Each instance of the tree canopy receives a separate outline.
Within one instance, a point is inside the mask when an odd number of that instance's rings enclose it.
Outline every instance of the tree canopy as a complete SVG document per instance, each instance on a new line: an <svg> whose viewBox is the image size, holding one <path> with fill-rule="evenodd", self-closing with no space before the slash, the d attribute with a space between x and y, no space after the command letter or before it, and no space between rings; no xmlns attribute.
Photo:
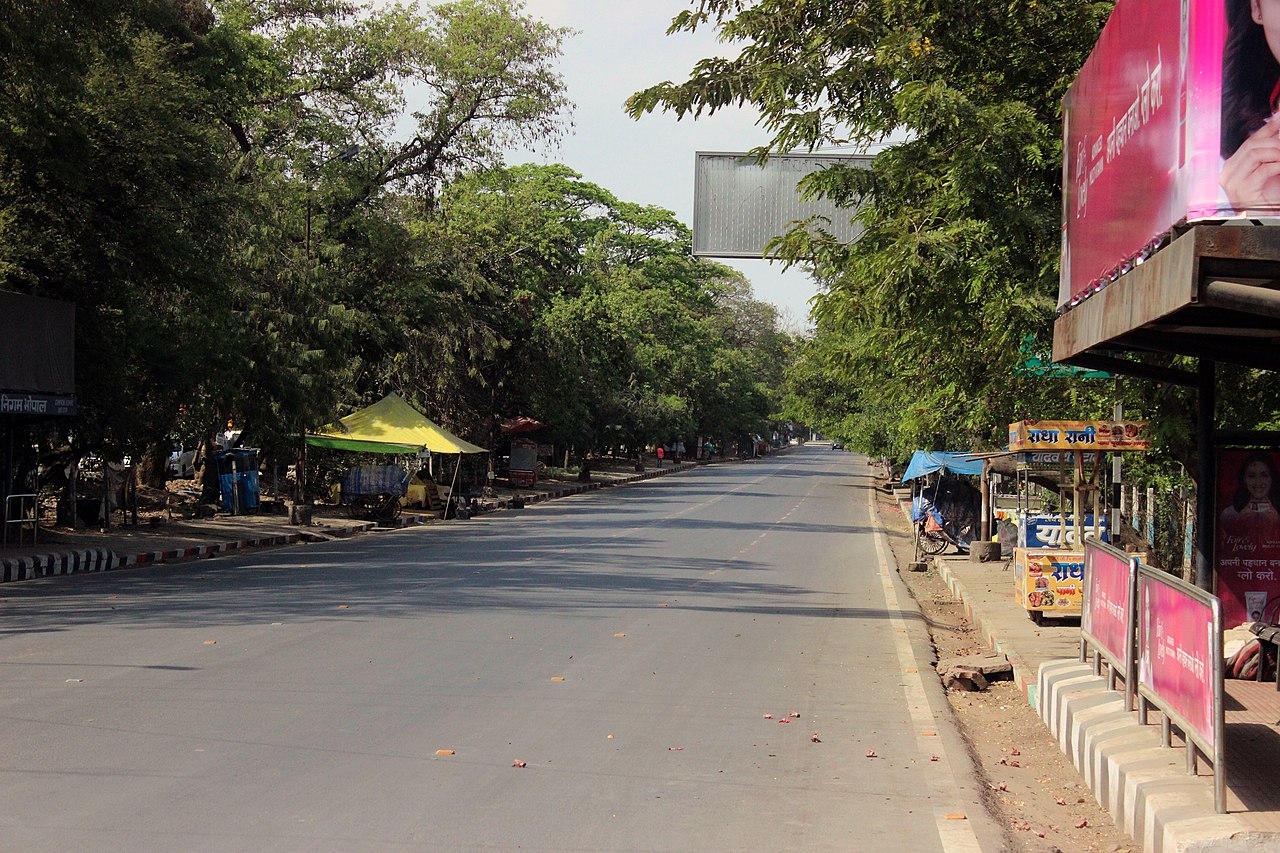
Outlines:
<svg viewBox="0 0 1280 853"><path fill-rule="evenodd" d="M329 0L113 0L90 4L17 0L0 23L0 288L72 301L77 305L77 383L82 415L61 430L75 450L119 458L236 423L259 445L287 458L299 435L394 390L457 433L492 447L500 419L527 414L552 425L555 439L583 454L604 446L633 448L678 435L763 432L776 409L790 340L736 272L690 255L688 228L669 211L623 201L564 166L506 166L503 153L512 146L551 143L569 126L571 108L556 64L566 32L533 19L516 0L456 0L424 7Z"/></svg>
<svg viewBox="0 0 1280 853"><path fill-rule="evenodd" d="M1061 98L1086 58L1114 4L1092 1L990 3L924 1L854 3L839 0L698 0L672 21L672 34L711 26L736 54L701 60L683 81L658 83L630 97L628 109L634 117L661 108L683 118L751 104L773 137L757 154L840 146L877 152L871 169L831 168L812 176L806 189L853 206L864 234L847 246L818 229L796 229L769 247L776 256L811 269L823 287L814 312L817 328L790 369L788 413L871 452L902 455L915 448L958 449L1001 446L1007 423L1025 418L1109 416L1117 386L1105 380L1034 376L1023 368L1026 337L1036 352L1050 351L1056 299L1061 209ZM1121 388L1128 412L1161 423L1161 452L1186 460L1189 409L1184 391L1133 380Z"/></svg>

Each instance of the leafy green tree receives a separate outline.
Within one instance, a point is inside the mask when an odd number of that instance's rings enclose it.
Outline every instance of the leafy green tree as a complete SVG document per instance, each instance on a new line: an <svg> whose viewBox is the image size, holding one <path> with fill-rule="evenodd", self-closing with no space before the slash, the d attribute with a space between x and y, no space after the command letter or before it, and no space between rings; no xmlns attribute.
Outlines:
<svg viewBox="0 0 1280 853"><path fill-rule="evenodd" d="M859 198L863 237L845 246L824 233L795 230L773 248L780 258L809 265L824 286L816 310L818 345L810 352L845 385L860 388L859 412L896 412L900 420L848 436L900 448L909 444L980 446L995 444L1010 419L1059 409L1068 389L1063 381L1022 381L1016 372L1021 338L1030 333L1046 345L1054 308L1060 201L1060 97L1091 48L1112 4L1096 2L981 4L898 3L855 6L833 0L768 0L746 5L726 0L702 0L673 21L673 31L715 25L724 39L743 44L737 58L700 61L685 82L659 84L633 96L628 105L633 115L663 107L683 117L751 103L774 136L764 153L839 144L885 146L870 170L829 169L812 178L809 189L848 202ZM827 399L833 407L844 403L838 393Z"/></svg>
<svg viewBox="0 0 1280 853"><path fill-rule="evenodd" d="M0 25L5 83L0 88L0 282L9 289L76 302L77 382L82 412L74 433L78 449L103 448L109 457L138 453L174 430L181 405L207 391L216 380L208 368L217 361L219 340L230 328L226 297L230 288L222 263L232 236L226 224L236 204L236 190L221 156L201 72L183 46L192 25L184 8L172 2L12 3Z"/></svg>

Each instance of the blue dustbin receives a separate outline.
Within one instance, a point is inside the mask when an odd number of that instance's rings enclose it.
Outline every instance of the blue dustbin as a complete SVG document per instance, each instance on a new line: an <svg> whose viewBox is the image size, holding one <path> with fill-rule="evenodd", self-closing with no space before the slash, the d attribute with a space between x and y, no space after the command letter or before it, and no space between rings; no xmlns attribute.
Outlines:
<svg viewBox="0 0 1280 853"><path fill-rule="evenodd" d="M234 448L229 450L213 452L210 457L216 468L219 484L220 502L223 511L230 514L241 514L257 510L260 505L260 488L258 470L258 448Z"/></svg>
<svg viewBox="0 0 1280 853"><path fill-rule="evenodd" d="M221 509L225 512L232 513L236 512L235 482L235 470L234 459L229 451L215 451L210 456L211 463L215 466L218 482Z"/></svg>
<svg viewBox="0 0 1280 853"><path fill-rule="evenodd" d="M235 477L239 500L238 512L256 512L260 505L260 491L257 448L237 448L231 451L234 460Z"/></svg>

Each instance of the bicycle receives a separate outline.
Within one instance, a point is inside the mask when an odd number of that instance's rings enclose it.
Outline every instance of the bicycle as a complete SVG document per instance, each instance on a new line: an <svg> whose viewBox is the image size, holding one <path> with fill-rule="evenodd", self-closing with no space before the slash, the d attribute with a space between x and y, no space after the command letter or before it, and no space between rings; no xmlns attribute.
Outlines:
<svg viewBox="0 0 1280 853"><path fill-rule="evenodd" d="M932 556L942 553L952 541L946 532L931 513L927 513L915 523L915 546L918 555L925 555Z"/></svg>

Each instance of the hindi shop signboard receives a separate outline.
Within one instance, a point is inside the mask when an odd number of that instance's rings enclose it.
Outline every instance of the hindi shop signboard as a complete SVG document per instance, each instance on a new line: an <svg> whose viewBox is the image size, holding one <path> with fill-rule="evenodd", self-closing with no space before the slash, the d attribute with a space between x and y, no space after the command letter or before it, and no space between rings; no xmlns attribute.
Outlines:
<svg viewBox="0 0 1280 853"><path fill-rule="evenodd" d="M1069 615L1080 612L1083 594L1084 568L1083 555L1078 551L1018 549L1014 550L1014 569L1015 591L1023 608L1032 611L1040 611L1055 615Z"/></svg>
<svg viewBox="0 0 1280 853"><path fill-rule="evenodd" d="M1275 620L1280 606L1280 508L1280 451L1265 450L1224 449L1219 451L1217 465L1218 470L1215 551L1217 594L1222 602L1224 623L1229 627L1251 622Z"/></svg>
<svg viewBox="0 0 1280 853"><path fill-rule="evenodd" d="M1212 657L1221 650L1213 604L1198 599L1185 585L1157 571L1142 567L1138 576L1139 624L1139 684L1148 695L1154 695L1159 702L1178 715L1198 736L1209 752L1216 746L1216 733L1214 703L1216 674Z"/></svg>
<svg viewBox="0 0 1280 853"><path fill-rule="evenodd" d="M1261 25L1253 20L1250 0L1119 0L1091 55L1064 98L1063 239L1058 307L1074 306L1146 256L1174 226L1195 221L1280 216L1280 176L1264 175L1264 152L1276 141L1280 123L1271 122L1280 70Z"/></svg>
<svg viewBox="0 0 1280 853"><path fill-rule="evenodd" d="M1056 421L1022 421L1009 424L1009 451L1036 451L1057 450L1090 451L1145 450L1150 448L1146 422L1108 422Z"/></svg>
<svg viewBox="0 0 1280 853"><path fill-rule="evenodd" d="M1083 631L1115 661L1121 665L1127 675L1132 656L1133 641L1130 627L1133 614L1132 581L1136 567L1133 558L1113 548L1104 547L1095 541L1087 540L1085 544L1085 563L1084 598L1081 626Z"/></svg>

